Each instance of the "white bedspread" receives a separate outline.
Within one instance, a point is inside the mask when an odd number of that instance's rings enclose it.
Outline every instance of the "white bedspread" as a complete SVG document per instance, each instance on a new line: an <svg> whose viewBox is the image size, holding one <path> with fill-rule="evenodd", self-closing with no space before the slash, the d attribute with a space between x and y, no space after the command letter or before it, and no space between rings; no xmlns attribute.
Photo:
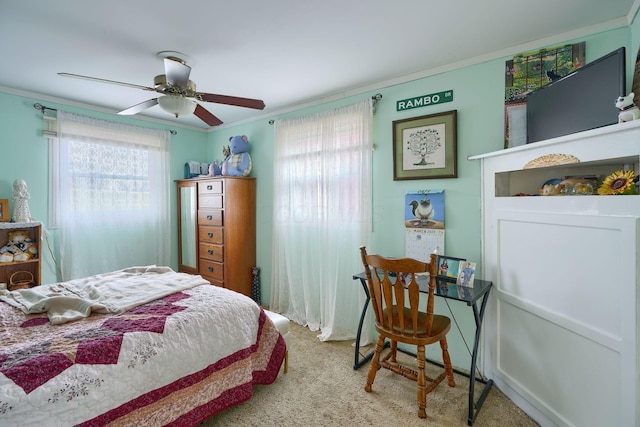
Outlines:
<svg viewBox="0 0 640 427"><path fill-rule="evenodd" d="M203 284L209 283L200 276L174 272L170 267L145 266L127 268L122 270L59 283L12 291L0 290L0 299L28 314L42 313L46 312L51 324L60 324L90 316L91 312L117 314L165 296Z"/></svg>
<svg viewBox="0 0 640 427"><path fill-rule="evenodd" d="M214 414L250 398L255 384L270 384L277 378L286 349L284 340L266 314L251 298L230 290L206 284L172 294L119 314L98 314L60 325L52 325L44 313L26 315L20 310L0 301L0 427L43 426L50 427L147 426L197 426Z"/></svg>

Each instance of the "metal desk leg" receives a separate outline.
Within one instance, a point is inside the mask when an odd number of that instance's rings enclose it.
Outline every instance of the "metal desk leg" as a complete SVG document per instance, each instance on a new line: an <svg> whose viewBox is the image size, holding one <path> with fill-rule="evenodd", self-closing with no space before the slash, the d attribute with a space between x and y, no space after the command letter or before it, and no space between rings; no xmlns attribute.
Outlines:
<svg viewBox="0 0 640 427"><path fill-rule="evenodd" d="M361 284L364 290L366 297L365 303L364 303L361 314L357 331L356 339L355 344L355 351L354 364L353 368L355 371L371 360L373 353L372 351L361 359L360 358L361 355L360 350L360 343L362 328L365 320L366 312L370 302L370 296L368 288L365 279L360 279Z"/></svg>
<svg viewBox="0 0 640 427"><path fill-rule="evenodd" d="M480 311L478 311L476 303L472 304L476 326L476 330L473 347L472 356L471 368L469 377L470 381L468 409L468 425L472 426L475 419L489 391L493 384L493 380L485 380L482 378L476 378L476 365L478 349L484 313L488 299L488 291L482 298ZM484 386L483 390L477 401L474 404L474 390L476 381L481 382Z"/></svg>

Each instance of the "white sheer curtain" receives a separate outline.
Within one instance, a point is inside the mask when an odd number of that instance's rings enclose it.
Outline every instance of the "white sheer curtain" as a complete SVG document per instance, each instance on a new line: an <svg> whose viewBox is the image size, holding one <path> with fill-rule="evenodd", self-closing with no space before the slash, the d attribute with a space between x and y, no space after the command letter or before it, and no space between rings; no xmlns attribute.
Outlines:
<svg viewBox="0 0 640 427"><path fill-rule="evenodd" d="M170 132L116 123L66 112L58 111L58 138L52 141L51 158L51 213L50 226L59 228L61 280L67 280L119 269L134 265L168 265L170 260L169 186L170 180L168 169Z"/></svg>
<svg viewBox="0 0 640 427"><path fill-rule="evenodd" d="M368 99L357 103L316 115L275 121L274 205L272 285L270 307L312 330L320 330L320 340L354 339L364 296L360 283L352 280L352 275L363 269L358 247L368 244L371 232L372 188L371 166L372 146L372 101Z"/></svg>

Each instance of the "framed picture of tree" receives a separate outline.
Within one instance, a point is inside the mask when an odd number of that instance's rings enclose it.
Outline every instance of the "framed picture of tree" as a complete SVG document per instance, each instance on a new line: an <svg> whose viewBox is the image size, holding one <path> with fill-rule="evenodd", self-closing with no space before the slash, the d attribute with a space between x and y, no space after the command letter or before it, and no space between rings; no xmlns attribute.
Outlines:
<svg viewBox="0 0 640 427"><path fill-rule="evenodd" d="M457 178L457 143L456 139L457 125L457 110L440 113L412 118L393 121L393 152L394 180L426 179L439 178Z"/></svg>

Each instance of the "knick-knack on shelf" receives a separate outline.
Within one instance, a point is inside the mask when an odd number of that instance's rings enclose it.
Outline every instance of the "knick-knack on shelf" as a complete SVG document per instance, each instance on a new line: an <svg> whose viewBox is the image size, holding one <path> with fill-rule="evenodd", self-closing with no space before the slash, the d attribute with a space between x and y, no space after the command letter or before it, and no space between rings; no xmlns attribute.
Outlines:
<svg viewBox="0 0 640 427"><path fill-rule="evenodd" d="M13 189L12 198L14 202L12 220L14 222L28 222L34 220L31 216L28 201L30 197L26 182L21 179L16 179L13 184Z"/></svg>

